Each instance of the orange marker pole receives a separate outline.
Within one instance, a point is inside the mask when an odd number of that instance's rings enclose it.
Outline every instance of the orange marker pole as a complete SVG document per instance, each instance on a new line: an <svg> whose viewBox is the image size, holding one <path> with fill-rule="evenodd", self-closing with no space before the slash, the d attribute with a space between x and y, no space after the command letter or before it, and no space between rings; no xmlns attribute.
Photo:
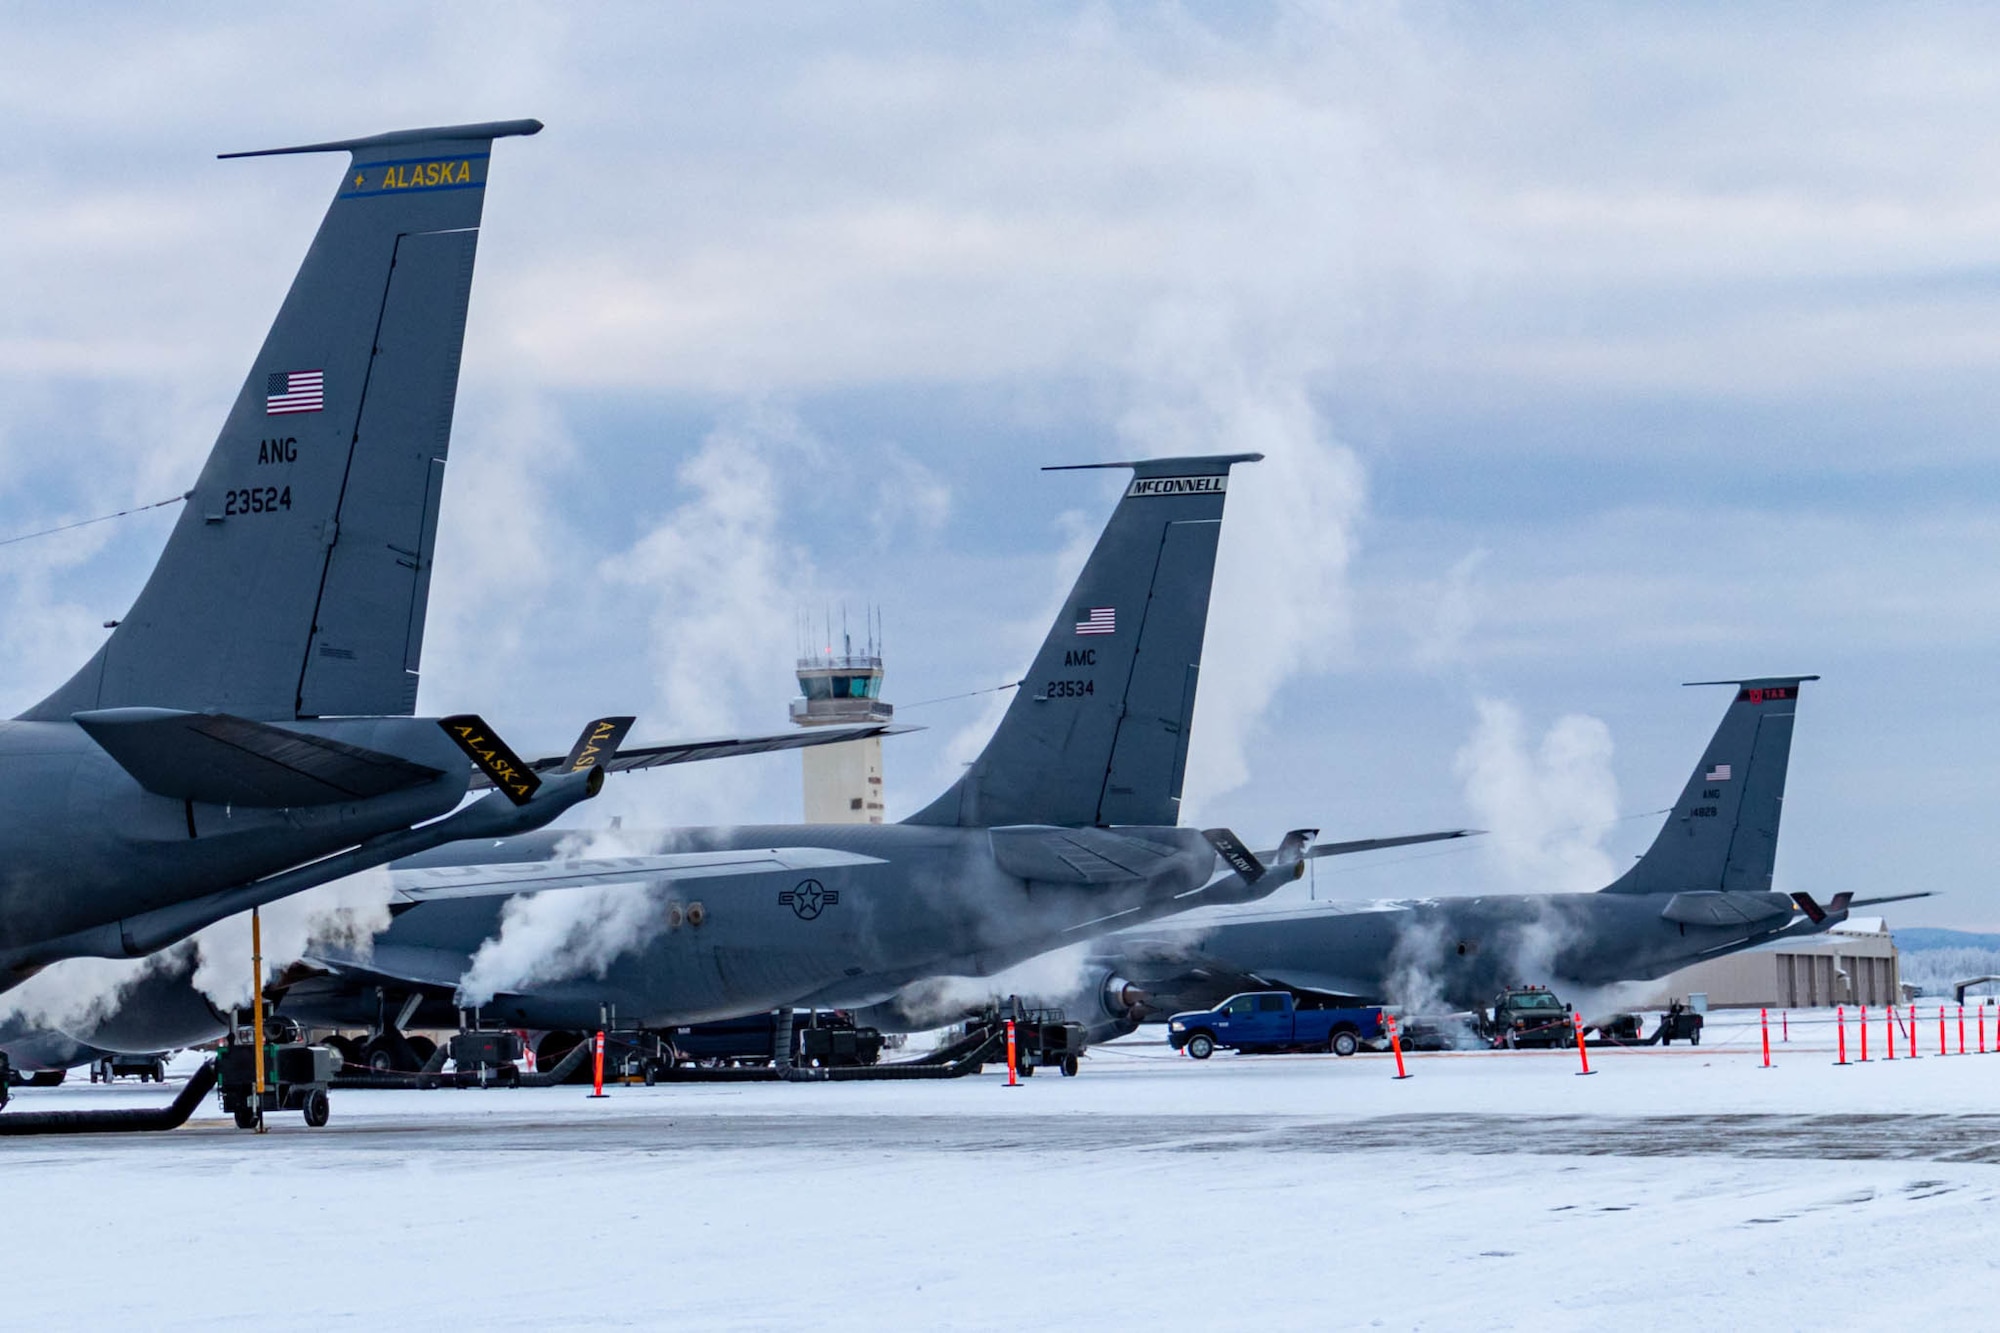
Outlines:
<svg viewBox="0 0 2000 1333"><path fill-rule="evenodd" d="M1860 1019L1859 1023L1860 1043L1859 1063L1869 1061L1868 1050L1867 1007L1865 1004L1860 1007Z"/></svg>
<svg viewBox="0 0 2000 1333"><path fill-rule="evenodd" d="M1010 1017L1006 1022L1006 1042L1008 1081L1006 1087L1019 1087L1017 1075L1017 1055L1015 1021Z"/></svg>
<svg viewBox="0 0 2000 1333"><path fill-rule="evenodd" d="M1967 1053L1966 1048L1965 1029L1962 1003L1957 1008L1956 1012L1958 1035L1958 1054L1963 1055Z"/></svg>
<svg viewBox="0 0 2000 1333"><path fill-rule="evenodd" d="M1848 1064L1846 1049L1844 1006L1837 1006L1838 1052L1837 1065L1844 1066Z"/></svg>
<svg viewBox="0 0 2000 1333"><path fill-rule="evenodd" d="M1573 1021L1577 1047L1580 1056L1581 1066L1578 1076L1587 1076L1593 1073L1589 1066L1586 1040L1584 1034L1584 1025L1580 1013L1573 1013Z"/></svg>
<svg viewBox="0 0 2000 1333"><path fill-rule="evenodd" d="M1986 1053L1985 1028L1984 1016L1985 1008L1983 1004L1975 1007L1978 1026L1977 1030L1978 1040L1978 1053Z"/></svg>
<svg viewBox="0 0 2000 1333"><path fill-rule="evenodd" d="M1885 1060L1892 1061L1896 1058L1895 1049L1896 1018L1893 1004L1885 1007L1885 1035L1886 1049Z"/></svg>
<svg viewBox="0 0 2000 1333"><path fill-rule="evenodd" d="M1389 1013L1384 1015L1397 1071L1393 1078L1400 1080L1410 1077L1406 1069L1395 1017Z"/></svg>
<svg viewBox="0 0 2000 1333"><path fill-rule="evenodd" d="M1938 1011L1938 1056L1943 1056L1947 1054L1946 1043L1946 1016L1945 1007L1940 1005Z"/></svg>
<svg viewBox="0 0 2000 1333"><path fill-rule="evenodd" d="M1917 1027L1917 1009L1914 1003L1908 1005L1908 1020L1909 1058L1919 1058Z"/></svg>
<svg viewBox="0 0 2000 1333"><path fill-rule="evenodd" d="M1772 1068L1769 1033L1768 1028L1768 1009L1760 1009L1760 1024L1762 1044L1763 1068Z"/></svg>
<svg viewBox="0 0 2000 1333"><path fill-rule="evenodd" d="M600 1029L594 1035L594 1088L591 1098L602 1098L606 1096L603 1089L605 1034Z"/></svg>

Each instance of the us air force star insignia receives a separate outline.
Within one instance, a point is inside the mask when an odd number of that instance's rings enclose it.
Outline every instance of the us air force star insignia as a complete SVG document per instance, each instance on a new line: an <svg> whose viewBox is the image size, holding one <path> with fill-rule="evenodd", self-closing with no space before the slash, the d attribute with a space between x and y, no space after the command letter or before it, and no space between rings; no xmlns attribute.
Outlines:
<svg viewBox="0 0 2000 1333"><path fill-rule="evenodd" d="M795 889L782 891L778 895L780 905L791 907L795 914L802 920L812 920L818 917L826 907L837 904L839 900L839 891L826 889L817 879L808 879L797 885Z"/></svg>

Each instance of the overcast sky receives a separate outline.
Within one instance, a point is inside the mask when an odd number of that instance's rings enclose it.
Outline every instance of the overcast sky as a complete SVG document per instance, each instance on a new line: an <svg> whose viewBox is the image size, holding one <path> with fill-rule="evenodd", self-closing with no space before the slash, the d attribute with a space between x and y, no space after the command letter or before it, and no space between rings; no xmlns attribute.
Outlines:
<svg viewBox="0 0 2000 1333"><path fill-rule="evenodd" d="M1031 6L162 6L0 8L0 537L175 494L191 483L336 184L337 158L216 161L214 154L429 124L538 116L548 131L495 146L433 589L421 708L480 710L526 748L560 749L586 715L634 710L647 737L783 726L799 612L882 607L891 701L906 705L1017 679L1114 499L1114 481L1038 466L1179 451L1265 451L1232 487L1189 777L1190 818L1266 841L1299 824L1342 838L1473 823L1497 831L1480 845L1322 867L1312 891L1349 897L1595 886L1648 842L1727 702L1681 681L1807 671L1777 876L1780 889L1943 892L1894 922L2000 926L1994 888L2000 530L1994 431L2000 384L2000 12L1933 7ZM0 549L0 705L15 713L61 682L131 602L173 519L171 509ZM653 823L797 819L797 758L776 756L621 781L584 815ZM889 744L891 813L920 807L978 747L999 695L906 709L930 730Z"/></svg>

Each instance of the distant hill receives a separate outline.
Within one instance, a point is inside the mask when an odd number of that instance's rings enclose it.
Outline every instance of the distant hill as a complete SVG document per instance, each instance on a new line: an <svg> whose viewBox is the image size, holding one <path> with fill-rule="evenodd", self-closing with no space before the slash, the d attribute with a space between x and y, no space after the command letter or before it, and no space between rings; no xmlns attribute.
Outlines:
<svg viewBox="0 0 2000 1333"><path fill-rule="evenodd" d="M1955 982L1982 975L2000 975L2000 934L1933 928L1904 928L1891 932L1901 956L1901 976L1904 983L1919 986L1927 997L1949 995ZM1994 994L1994 983L1978 986L1975 993Z"/></svg>
<svg viewBox="0 0 2000 1333"><path fill-rule="evenodd" d="M2000 934L1972 932L1940 928L1900 928L1891 931L1896 947L1903 952L1916 952L1950 948L2000 951Z"/></svg>

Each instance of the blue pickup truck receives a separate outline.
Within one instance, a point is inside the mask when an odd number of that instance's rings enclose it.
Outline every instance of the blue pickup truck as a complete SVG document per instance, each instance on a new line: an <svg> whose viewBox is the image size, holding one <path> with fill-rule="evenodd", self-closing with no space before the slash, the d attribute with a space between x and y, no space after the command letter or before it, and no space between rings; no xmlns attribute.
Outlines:
<svg viewBox="0 0 2000 1333"><path fill-rule="evenodd" d="M1366 1042L1378 1040L1385 1034L1380 1008L1299 1008L1289 991L1240 993L1212 1010L1174 1014L1169 1021L1169 1044L1197 1059L1206 1059L1219 1047L1247 1053L1326 1051L1342 1056L1353 1055Z"/></svg>

